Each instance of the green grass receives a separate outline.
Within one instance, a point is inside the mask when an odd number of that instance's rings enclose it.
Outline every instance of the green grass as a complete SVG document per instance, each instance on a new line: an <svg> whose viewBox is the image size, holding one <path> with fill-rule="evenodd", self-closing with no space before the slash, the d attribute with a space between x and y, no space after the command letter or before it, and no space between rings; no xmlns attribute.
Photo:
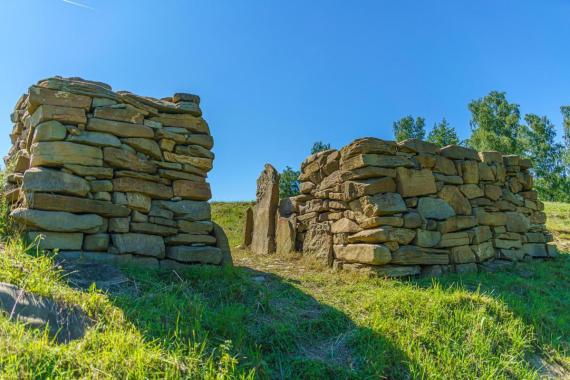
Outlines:
<svg viewBox="0 0 570 380"><path fill-rule="evenodd" d="M570 240L570 203L550 202L545 202L545 211L548 215L547 224L548 229L558 235L561 239Z"/></svg>
<svg viewBox="0 0 570 380"><path fill-rule="evenodd" d="M96 290L82 291L71 289L53 268L50 257L26 253L25 247L15 239L8 242L0 259L0 280L17 284L29 290L80 306L95 322L83 339L64 345L50 341L45 333L28 330L0 315L0 378L204 378L215 379L238 378L341 378L392 378L531 379L539 376L529 361L537 355L566 369L570 367L570 255L564 254L559 260L519 265L507 273L486 273L407 281L366 278L355 274L335 273L309 260L296 257L254 256L244 250L234 249L235 268L197 267L180 273L143 271L130 268L125 269L136 293L106 294ZM213 203L213 218L226 229L232 248L241 243L242 216L249 203ZM547 211L563 230L570 215L568 205L547 205Z"/></svg>

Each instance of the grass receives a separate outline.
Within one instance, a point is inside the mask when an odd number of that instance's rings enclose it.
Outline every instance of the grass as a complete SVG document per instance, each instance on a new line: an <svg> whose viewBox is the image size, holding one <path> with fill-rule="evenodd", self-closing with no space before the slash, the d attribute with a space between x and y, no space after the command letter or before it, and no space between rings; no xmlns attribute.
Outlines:
<svg viewBox="0 0 570 380"><path fill-rule="evenodd" d="M61 273L54 271L50 257L32 252L17 239L7 240L4 254L0 255L0 281L11 282L32 291L81 306L95 322L83 339L65 345L52 342L43 331L30 331L0 315L0 378L193 378L220 379L251 378L335 378L391 378L532 379L541 376L534 363L537 356L564 370L570 367L570 255L563 254L559 260L519 265L506 273L486 273L407 281L366 278L356 274L336 273L308 259L295 256L255 256L241 249L234 249L235 268L198 267L179 273L125 269L132 284L126 292L108 295L97 290L81 291L70 288ZM242 216L249 203L213 203L213 218L226 229L232 248L241 243ZM561 240L569 233L570 205L546 204L550 227Z"/></svg>

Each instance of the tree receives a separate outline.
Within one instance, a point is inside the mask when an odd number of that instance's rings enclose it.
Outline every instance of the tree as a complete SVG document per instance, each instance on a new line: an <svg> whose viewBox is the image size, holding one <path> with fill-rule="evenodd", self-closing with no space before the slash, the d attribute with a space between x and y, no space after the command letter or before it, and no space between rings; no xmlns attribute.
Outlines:
<svg viewBox="0 0 570 380"><path fill-rule="evenodd" d="M570 106L561 106L561 112L563 116L563 134L565 146L565 152L566 174L570 177Z"/></svg>
<svg viewBox="0 0 570 380"><path fill-rule="evenodd" d="M568 178L565 173L564 152L564 145L555 142L556 133L554 126L546 116L540 117L534 114L527 114L525 117L526 127L521 129L520 142L520 146L524 149L523 154L530 158L533 164L532 171L535 177L535 187L543 200L568 200L570 197L567 192L570 187Z"/></svg>
<svg viewBox="0 0 570 380"><path fill-rule="evenodd" d="M440 146L445 146L449 145L456 144L456 145L460 143L456 132L454 128L450 126L446 119L444 117L441 122L434 125L428 136L428 141L432 143L436 144Z"/></svg>
<svg viewBox="0 0 570 380"><path fill-rule="evenodd" d="M299 183L298 179L300 175L300 171L294 171L290 166L286 166L285 170L280 174L279 189L279 195L280 199L281 199L297 195L299 194Z"/></svg>
<svg viewBox="0 0 570 380"><path fill-rule="evenodd" d="M425 119L421 117L417 117L415 120L411 115L409 115L393 123L393 127L395 139L399 142L408 139L416 139L423 140L425 137Z"/></svg>
<svg viewBox="0 0 570 380"><path fill-rule="evenodd" d="M504 154L517 154L521 153L522 148L518 142L521 131L519 105L507 101L505 92L491 91L488 95L481 99L475 100L469 103L468 107L473 116L470 123L472 134L467 144L478 151L498 151Z"/></svg>
<svg viewBox="0 0 570 380"><path fill-rule="evenodd" d="M326 144L321 141L318 141L314 143L311 149L311 154L314 154L323 151L331 149L331 148L330 144Z"/></svg>

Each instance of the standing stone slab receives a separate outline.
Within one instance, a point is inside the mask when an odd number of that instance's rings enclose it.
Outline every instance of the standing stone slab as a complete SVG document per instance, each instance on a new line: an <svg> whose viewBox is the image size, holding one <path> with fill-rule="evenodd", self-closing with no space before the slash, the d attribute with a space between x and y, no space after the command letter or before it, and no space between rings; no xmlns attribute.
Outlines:
<svg viewBox="0 0 570 380"><path fill-rule="evenodd" d="M275 235L276 231L275 222L279 199L279 174L273 166L266 164L264 169L257 181L256 202L253 212L254 225L252 237L251 252L258 254L267 254L275 252L276 248Z"/></svg>
<svg viewBox="0 0 570 380"><path fill-rule="evenodd" d="M294 252L296 247L296 223L293 219L277 216L276 235L276 252L279 254L288 254Z"/></svg>

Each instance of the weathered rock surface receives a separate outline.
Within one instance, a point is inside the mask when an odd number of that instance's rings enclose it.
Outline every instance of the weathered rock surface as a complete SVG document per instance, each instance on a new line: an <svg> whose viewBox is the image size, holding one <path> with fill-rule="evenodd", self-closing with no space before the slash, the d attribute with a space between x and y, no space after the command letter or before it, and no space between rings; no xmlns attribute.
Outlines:
<svg viewBox="0 0 570 380"><path fill-rule="evenodd" d="M275 168L268 164L266 164L260 176L257 181L256 204L253 210L253 230L251 242L251 251L257 254L267 254L275 252L276 248L275 235L276 231L275 224L275 216L277 211L279 199L279 175Z"/></svg>

